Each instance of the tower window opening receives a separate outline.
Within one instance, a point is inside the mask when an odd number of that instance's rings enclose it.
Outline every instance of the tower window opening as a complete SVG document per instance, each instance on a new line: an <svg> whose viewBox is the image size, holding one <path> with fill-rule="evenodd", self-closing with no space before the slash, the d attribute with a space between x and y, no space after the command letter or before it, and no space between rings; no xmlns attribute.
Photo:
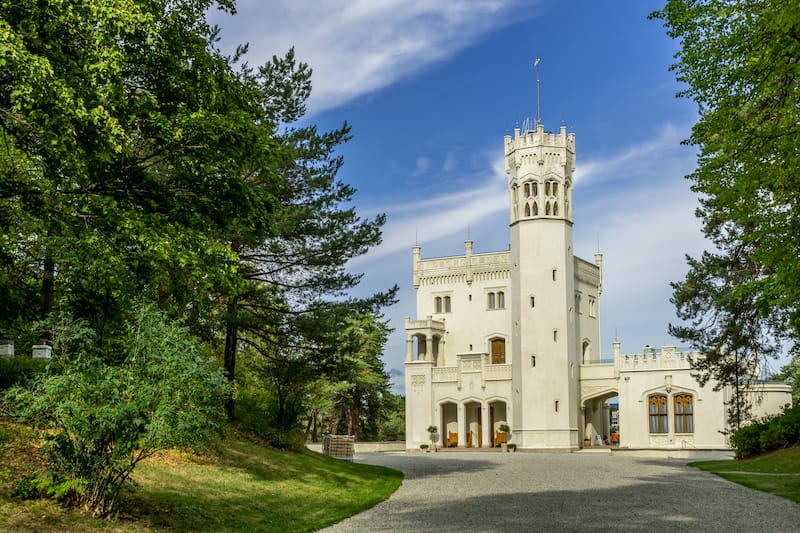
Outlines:
<svg viewBox="0 0 800 533"><path fill-rule="evenodd" d="M558 331L559 330L555 329L553 331L553 340L554 342L558 342Z"/></svg>
<svg viewBox="0 0 800 533"><path fill-rule="evenodd" d="M435 297L435 312L437 313L441 313L442 311L442 298L440 297Z"/></svg>
<svg viewBox="0 0 800 533"><path fill-rule="evenodd" d="M552 272L552 277L553 281L556 281L557 279L557 269L553 269Z"/></svg>
<svg viewBox="0 0 800 533"><path fill-rule="evenodd" d="M552 184L552 195L554 196L558 196L558 183L554 182Z"/></svg>
<svg viewBox="0 0 800 533"><path fill-rule="evenodd" d="M525 197L529 197L530 195L530 185L529 183L525 183L524 186L524 195Z"/></svg>
<svg viewBox="0 0 800 533"><path fill-rule="evenodd" d="M505 292L499 291L497 294L497 302L498 308L502 309L505 308L504 293Z"/></svg>
<svg viewBox="0 0 800 533"><path fill-rule="evenodd" d="M531 367L535 367L536 365L536 357L537 356L533 355L531 357Z"/></svg>
<svg viewBox="0 0 800 533"><path fill-rule="evenodd" d="M538 206L537 202L534 202L533 205L533 216L538 216Z"/></svg>
<svg viewBox="0 0 800 533"><path fill-rule="evenodd" d="M533 189L533 197L538 196L538 183L534 182L532 185Z"/></svg>
<svg viewBox="0 0 800 533"><path fill-rule="evenodd" d="M531 216L531 208L530 204L526 202L524 213L525 211L525 216L527 217Z"/></svg>
<svg viewBox="0 0 800 533"><path fill-rule="evenodd" d="M559 412L559 400L555 400L554 405L555 412Z"/></svg>
<svg viewBox="0 0 800 533"><path fill-rule="evenodd" d="M468 296L468 301L472 302L470 301L472 301L472 296L470 293Z"/></svg>
<svg viewBox="0 0 800 533"><path fill-rule="evenodd" d="M451 297L449 296L445 296L444 299L444 310L447 314L451 312Z"/></svg>
<svg viewBox="0 0 800 533"><path fill-rule="evenodd" d="M487 295L487 305L488 309L495 309L496 307L496 297L494 292L489 292Z"/></svg>
<svg viewBox="0 0 800 533"><path fill-rule="evenodd" d="M534 296L530 296L530 307L533 308L535 307L535 298Z"/></svg>
<svg viewBox="0 0 800 533"><path fill-rule="evenodd" d="M546 196L550 196L551 194L551 181L550 183L549 181L545 183L545 194Z"/></svg>
<svg viewBox="0 0 800 533"><path fill-rule="evenodd" d="M545 215L547 216L551 215L551 205L549 201L545 203Z"/></svg>
<svg viewBox="0 0 800 533"><path fill-rule="evenodd" d="M553 216L557 216L559 215L558 204L557 202L553 204Z"/></svg>

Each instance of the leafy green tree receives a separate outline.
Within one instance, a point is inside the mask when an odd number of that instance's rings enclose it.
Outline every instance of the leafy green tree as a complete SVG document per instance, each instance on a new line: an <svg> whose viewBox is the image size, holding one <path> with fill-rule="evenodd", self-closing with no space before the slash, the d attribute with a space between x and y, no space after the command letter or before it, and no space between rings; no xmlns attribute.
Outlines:
<svg viewBox="0 0 800 533"><path fill-rule="evenodd" d="M238 258L241 281L229 295L225 323L225 365L229 376L234 381L237 354L243 346L249 346L271 363L273 385L278 393L280 414L285 405L283 392L303 390L294 386L312 381L331 364L332 346L342 316L392 302L396 288L363 300L344 300L348 291L359 283L361 275L348 272L345 267L348 261L380 243L384 215L371 219L361 219L351 204L354 189L336 177L344 161L335 151L351 137L348 124L331 132L319 132L315 125L294 126L305 113L305 102L311 91L311 68L296 59L291 49L284 57L276 57L259 69L242 68L243 77L253 82L265 96L265 123L269 123L278 147L272 170L279 178L269 192L276 198L270 218L273 233L269 235L240 231L232 238L232 249ZM229 416L235 413L232 399L228 406ZM279 414L282 428L287 421ZM288 379L297 379L291 387Z"/></svg>
<svg viewBox="0 0 800 533"><path fill-rule="evenodd" d="M120 490L138 463L160 449L181 445L197 448L219 432L224 416L223 399L226 395L226 382L221 369L212 356L205 354L186 328L168 320L151 306L142 306L129 323L119 353L113 354L114 364L108 364L109 358L94 331L81 322L64 322L51 328L54 332L54 359L46 372L36 377L30 387L13 389L7 397L19 419L40 428L46 443L44 451L53 478L52 483L94 516L107 517L114 512Z"/></svg>
<svg viewBox="0 0 800 533"><path fill-rule="evenodd" d="M669 35L681 42L673 69L685 87L679 94L697 102L700 116L687 142L699 148L697 169L688 177L701 200L697 215L702 218L704 233L717 247L717 252L689 262L690 269L685 280L675 284L674 300L680 318L691 321L690 325L670 328L673 334L692 343L707 358L697 367L704 379L715 377L722 384L738 385L755 368L764 367L765 359L779 353L781 341L791 341L791 352L795 352L800 323L800 237L800 106L800 15L795 4L786 0L671 0L651 17L663 20Z"/></svg>
<svg viewBox="0 0 800 533"><path fill-rule="evenodd" d="M268 187L256 186L274 179L269 169L275 152L271 129L261 126L263 96L258 87L233 71L228 60L213 48L214 33L205 23L205 11L215 3L208 0L161 2L126 0L61 2L53 0L33 4L5 2L0 23L0 142L4 164L0 179L0 224L4 224L3 256L8 259L5 275L9 282L16 281L10 273L18 273L39 285L39 314L43 317L56 307L64 307L77 317L88 318L102 336L114 334L131 299L146 295L175 316L188 316L195 325L203 325L221 288L236 281L237 261L224 237L234 228L248 225L252 232L267 233L272 199Z"/></svg>
<svg viewBox="0 0 800 533"><path fill-rule="evenodd" d="M389 378L381 358L391 328L375 312L356 314L348 317L341 325L337 338L336 349L339 362L331 373L322 378L314 389L316 393L310 403L309 426L316 424L318 418L322 418L327 432L337 432L355 436L356 440L374 440L379 438L381 425L388 415L387 408L390 404Z"/></svg>

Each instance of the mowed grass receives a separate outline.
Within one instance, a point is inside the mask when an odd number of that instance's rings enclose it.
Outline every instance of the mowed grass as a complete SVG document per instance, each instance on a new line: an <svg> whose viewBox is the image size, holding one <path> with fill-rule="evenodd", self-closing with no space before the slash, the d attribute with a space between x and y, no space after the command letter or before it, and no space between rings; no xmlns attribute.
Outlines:
<svg viewBox="0 0 800 533"><path fill-rule="evenodd" d="M723 478L750 488L774 494L791 500L800 503L800 447L795 447L777 450L751 459L743 460L708 461L688 463L690 465L711 472Z"/></svg>
<svg viewBox="0 0 800 533"><path fill-rule="evenodd" d="M9 446L0 445L0 531L314 531L369 508L390 496L402 483L402 473L390 469L332 459L309 451L294 453L274 450L240 438L230 437L222 442L215 453L200 456L178 451L162 453L141 463L134 472L133 483L124 489L118 519L110 521L92 519L49 500L22 501L11 499L10 494L19 465L7 467ZM23 450L17 449L12 455L19 457Z"/></svg>

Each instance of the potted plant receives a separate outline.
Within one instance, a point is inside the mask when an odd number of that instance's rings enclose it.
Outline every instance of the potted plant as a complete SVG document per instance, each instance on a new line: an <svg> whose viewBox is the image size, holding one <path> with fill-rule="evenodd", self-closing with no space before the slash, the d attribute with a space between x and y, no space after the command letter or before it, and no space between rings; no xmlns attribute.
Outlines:
<svg viewBox="0 0 800 533"><path fill-rule="evenodd" d="M429 447L429 445L427 444L422 444L421 443L420 448L423 452L427 452Z"/></svg>
<svg viewBox="0 0 800 533"><path fill-rule="evenodd" d="M501 443L500 443L502 451L508 451L508 441L510 437L510 427L505 423L501 423L498 427L499 431L505 434L505 437Z"/></svg>
<svg viewBox="0 0 800 533"><path fill-rule="evenodd" d="M517 447L517 445L513 443L509 443L507 446L508 450L512 452L515 452Z"/></svg>
<svg viewBox="0 0 800 533"><path fill-rule="evenodd" d="M436 451L436 444L439 438L438 431L438 427L434 425L431 425L426 429L429 434L432 445L433 450Z"/></svg>

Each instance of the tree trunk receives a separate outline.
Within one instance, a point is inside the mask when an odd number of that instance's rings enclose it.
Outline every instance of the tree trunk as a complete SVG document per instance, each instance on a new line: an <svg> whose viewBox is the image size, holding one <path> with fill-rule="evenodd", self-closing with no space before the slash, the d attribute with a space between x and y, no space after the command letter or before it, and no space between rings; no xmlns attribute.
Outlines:
<svg viewBox="0 0 800 533"><path fill-rule="evenodd" d="M225 374L231 387L230 395L226 401L226 410L229 420L235 420L235 402L233 393L236 359L238 343L238 323L237 308L238 298L234 298L227 306L226 337L225 341L224 362Z"/></svg>

